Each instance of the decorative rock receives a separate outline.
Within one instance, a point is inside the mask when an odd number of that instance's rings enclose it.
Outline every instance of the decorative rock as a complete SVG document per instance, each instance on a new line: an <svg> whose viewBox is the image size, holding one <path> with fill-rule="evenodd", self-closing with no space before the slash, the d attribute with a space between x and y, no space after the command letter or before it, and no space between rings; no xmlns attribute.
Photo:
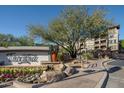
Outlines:
<svg viewBox="0 0 124 93"><path fill-rule="evenodd" d="M40 76L39 72L38 74L37 72L35 75L36 78L39 78Z"/></svg>
<svg viewBox="0 0 124 93"><path fill-rule="evenodd" d="M53 70L54 69L53 64L45 64L47 65L42 65L42 68L45 70L43 71Z"/></svg>
<svg viewBox="0 0 124 93"><path fill-rule="evenodd" d="M7 82L13 80L12 78L8 78L4 81Z"/></svg>
<svg viewBox="0 0 124 93"><path fill-rule="evenodd" d="M48 75L49 74L45 72L47 71L43 71L43 74L41 76L40 75L41 81L46 82L47 82Z"/></svg>
<svg viewBox="0 0 124 93"><path fill-rule="evenodd" d="M25 77L21 77L17 78L18 81L26 83L33 83L34 81L39 79L40 78L40 74L38 73L35 74L30 76L31 75L26 75Z"/></svg>
<svg viewBox="0 0 124 93"><path fill-rule="evenodd" d="M3 74L1 74L0 77L1 78L5 75Z"/></svg>
<svg viewBox="0 0 124 93"><path fill-rule="evenodd" d="M29 77L31 75L28 74L26 75L25 76L25 77Z"/></svg>
<svg viewBox="0 0 124 93"><path fill-rule="evenodd" d="M44 71L42 75L40 77L43 83L44 82L49 82L47 83L55 82L59 81L66 77L64 73L62 72L48 71L49 72Z"/></svg>
<svg viewBox="0 0 124 93"><path fill-rule="evenodd" d="M66 65L65 65L61 63L62 64L60 64L56 66L54 66L54 70L57 71L64 71L66 69Z"/></svg>
<svg viewBox="0 0 124 93"><path fill-rule="evenodd" d="M89 66L89 64L85 64L87 63L83 64L84 69L85 68L88 68Z"/></svg>
<svg viewBox="0 0 124 93"><path fill-rule="evenodd" d="M63 64L60 64L59 67L60 71L64 71L66 68L67 67Z"/></svg>
<svg viewBox="0 0 124 93"><path fill-rule="evenodd" d="M4 88L4 87L13 85L13 81L10 81L6 82L1 82L0 84L0 88Z"/></svg>
<svg viewBox="0 0 124 93"><path fill-rule="evenodd" d="M62 72L60 73L61 72L57 73L56 72L55 77L54 75L52 80L50 81L55 82L56 82L61 80L67 76Z"/></svg>
<svg viewBox="0 0 124 93"><path fill-rule="evenodd" d="M33 83L33 84L37 84L40 83L40 80L36 79L38 80L34 80Z"/></svg>
<svg viewBox="0 0 124 93"><path fill-rule="evenodd" d="M71 62L74 64L81 62L80 61L76 59Z"/></svg>
<svg viewBox="0 0 124 93"><path fill-rule="evenodd" d="M67 67L64 71L64 73L68 76L72 75L78 72L77 71L75 68L68 66Z"/></svg>

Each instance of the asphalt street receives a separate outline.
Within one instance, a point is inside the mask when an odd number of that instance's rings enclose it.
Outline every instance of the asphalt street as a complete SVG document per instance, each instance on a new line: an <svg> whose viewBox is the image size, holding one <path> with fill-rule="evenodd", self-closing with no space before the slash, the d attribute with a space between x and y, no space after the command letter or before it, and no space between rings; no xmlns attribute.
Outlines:
<svg viewBox="0 0 124 93"><path fill-rule="evenodd" d="M124 60L118 60L120 59L113 61L108 64L108 65L117 66L124 67Z"/></svg>
<svg viewBox="0 0 124 93"><path fill-rule="evenodd" d="M113 61L108 64L107 67L109 74L109 78L107 83L106 88L124 88L124 60L118 60L120 59Z"/></svg>

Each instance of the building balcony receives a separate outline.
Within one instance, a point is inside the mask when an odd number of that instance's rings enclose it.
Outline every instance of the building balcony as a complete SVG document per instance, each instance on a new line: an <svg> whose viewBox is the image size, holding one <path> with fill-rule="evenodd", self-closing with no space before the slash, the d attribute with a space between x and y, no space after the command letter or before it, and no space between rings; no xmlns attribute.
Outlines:
<svg viewBox="0 0 124 93"><path fill-rule="evenodd" d="M102 48L102 50L106 50L108 48Z"/></svg>
<svg viewBox="0 0 124 93"><path fill-rule="evenodd" d="M95 44L98 44L99 42L100 41L95 41Z"/></svg>
<svg viewBox="0 0 124 93"><path fill-rule="evenodd" d="M103 43L108 41L104 39L105 40L102 40L99 42Z"/></svg>
<svg viewBox="0 0 124 93"><path fill-rule="evenodd" d="M108 44L106 42L104 43L99 44L102 46L106 46Z"/></svg>
<svg viewBox="0 0 124 93"><path fill-rule="evenodd" d="M95 49L99 49L99 47L95 47Z"/></svg>
<svg viewBox="0 0 124 93"><path fill-rule="evenodd" d="M98 46L98 48L100 44L95 44L95 48L96 47Z"/></svg>
<svg viewBox="0 0 124 93"><path fill-rule="evenodd" d="M95 42L99 42L99 39L95 39Z"/></svg>
<svg viewBox="0 0 124 93"><path fill-rule="evenodd" d="M100 47L102 50L106 50L107 48L107 46L102 46Z"/></svg>
<svg viewBox="0 0 124 93"><path fill-rule="evenodd" d="M95 39L95 42L104 41L108 40L105 38L98 38L100 39Z"/></svg>
<svg viewBox="0 0 124 93"><path fill-rule="evenodd" d="M100 41L106 41L108 39L105 38L101 38Z"/></svg>

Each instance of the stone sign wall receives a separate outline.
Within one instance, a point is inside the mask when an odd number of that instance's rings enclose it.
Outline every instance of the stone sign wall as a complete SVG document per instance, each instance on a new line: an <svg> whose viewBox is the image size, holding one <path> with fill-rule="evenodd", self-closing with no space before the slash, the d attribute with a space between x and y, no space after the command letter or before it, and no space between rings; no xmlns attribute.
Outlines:
<svg viewBox="0 0 124 93"><path fill-rule="evenodd" d="M39 52L33 51L35 52L4 52L0 53L0 63L3 62L4 62L5 65L39 65L43 62L50 61L49 58L48 52L46 51L47 52L43 51Z"/></svg>

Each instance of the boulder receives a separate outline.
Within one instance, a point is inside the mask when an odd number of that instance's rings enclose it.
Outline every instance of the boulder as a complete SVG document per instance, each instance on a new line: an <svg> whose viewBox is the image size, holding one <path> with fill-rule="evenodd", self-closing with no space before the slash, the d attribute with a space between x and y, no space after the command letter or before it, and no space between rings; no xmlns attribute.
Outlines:
<svg viewBox="0 0 124 93"><path fill-rule="evenodd" d="M35 76L36 80L37 79L40 77L40 73L36 73Z"/></svg>
<svg viewBox="0 0 124 93"><path fill-rule="evenodd" d="M74 64L81 62L80 61L76 59L71 62Z"/></svg>
<svg viewBox="0 0 124 93"><path fill-rule="evenodd" d="M86 63L84 65L83 63L83 68L87 68L91 65Z"/></svg>
<svg viewBox="0 0 124 93"><path fill-rule="evenodd" d="M34 79L33 84L37 84L42 83L40 78L35 80Z"/></svg>
<svg viewBox="0 0 124 93"><path fill-rule="evenodd" d="M65 65L61 63L62 64L59 64L55 66L54 65L54 70L59 71L64 71L66 69L66 65Z"/></svg>
<svg viewBox="0 0 124 93"><path fill-rule="evenodd" d="M52 77L50 82L56 82L61 80L66 77L64 73L57 73Z"/></svg>
<svg viewBox="0 0 124 93"><path fill-rule="evenodd" d="M24 79L23 78L23 82L28 83L30 83L34 81L35 80L37 79L33 76L29 77L28 77Z"/></svg>
<svg viewBox="0 0 124 93"><path fill-rule="evenodd" d="M77 71L75 68L74 68L70 66L66 66L68 67L64 70L64 73L68 76L72 75L78 72Z"/></svg>
<svg viewBox="0 0 124 93"><path fill-rule="evenodd" d="M67 67L63 64L59 64L59 67L60 71L64 71L66 68Z"/></svg>
<svg viewBox="0 0 124 93"><path fill-rule="evenodd" d="M46 83L56 82L61 80L67 76L62 72L58 71L57 72L53 71L44 71L42 75L40 77L42 82L48 82Z"/></svg>
<svg viewBox="0 0 124 93"><path fill-rule="evenodd" d="M5 79L5 83L6 82L13 80L12 78L9 78Z"/></svg>

